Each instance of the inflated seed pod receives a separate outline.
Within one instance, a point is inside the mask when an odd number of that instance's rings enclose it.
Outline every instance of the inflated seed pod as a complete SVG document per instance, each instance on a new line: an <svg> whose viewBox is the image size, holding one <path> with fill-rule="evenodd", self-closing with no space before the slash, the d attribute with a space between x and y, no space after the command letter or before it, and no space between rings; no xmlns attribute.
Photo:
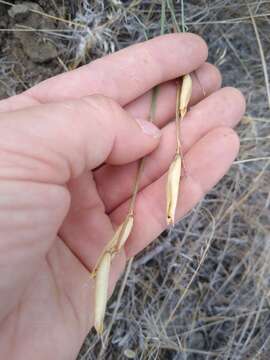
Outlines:
<svg viewBox="0 0 270 360"><path fill-rule="evenodd" d="M182 162L180 154L176 154L174 159L170 166L169 171L168 169L167 186L166 188L167 202L166 212L167 216L167 224L169 225L173 225L175 221L175 213L178 201L180 183L181 171Z"/></svg>
<svg viewBox="0 0 270 360"><path fill-rule="evenodd" d="M126 218L124 222L119 226L115 234L116 239L117 237L116 244L116 252L118 252L124 245L129 237L130 233L131 233L134 221L134 216L131 214L129 214Z"/></svg>
<svg viewBox="0 0 270 360"><path fill-rule="evenodd" d="M183 118L186 114L189 102L190 102L192 91L192 79L190 75L188 74L187 74L183 76L182 80L182 84L180 98L180 102L179 107L181 118Z"/></svg>
<svg viewBox="0 0 270 360"><path fill-rule="evenodd" d="M103 326L105 314L108 295L109 281L111 262L111 252L105 252L102 257L96 270L95 294L95 298L94 321L94 325L96 330L98 334L102 334L103 330Z"/></svg>

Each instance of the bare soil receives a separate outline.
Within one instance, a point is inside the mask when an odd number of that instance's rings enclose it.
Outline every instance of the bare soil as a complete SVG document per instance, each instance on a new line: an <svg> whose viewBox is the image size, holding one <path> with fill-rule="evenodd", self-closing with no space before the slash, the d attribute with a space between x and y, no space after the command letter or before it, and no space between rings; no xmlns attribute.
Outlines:
<svg viewBox="0 0 270 360"><path fill-rule="evenodd" d="M21 92L39 82L63 71L63 67L59 61L59 57L62 55L66 48L66 43L65 39L54 36L48 36L64 28L62 23L38 13L47 14L51 16L65 18L68 10L70 18L74 15L76 8L73 1L64 1L60 0L48 1L40 0L35 2L25 1L10 2L16 4L14 8L0 3L0 28L9 30L0 32L0 98L4 98ZM30 11L30 9L37 11L37 13Z"/></svg>

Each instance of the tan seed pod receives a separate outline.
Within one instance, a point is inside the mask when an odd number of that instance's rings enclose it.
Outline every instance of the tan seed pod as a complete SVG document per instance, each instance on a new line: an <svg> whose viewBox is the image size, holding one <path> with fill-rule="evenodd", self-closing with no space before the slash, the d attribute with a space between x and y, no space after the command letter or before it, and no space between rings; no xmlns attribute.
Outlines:
<svg viewBox="0 0 270 360"><path fill-rule="evenodd" d="M124 221L118 228L115 233L112 239L106 246L96 266L95 274L96 280L95 287L95 326L96 330L100 335L103 331L103 324L105 313L107 301L109 280L110 268L111 261L115 253L116 253L123 247L129 236L133 227L134 217L132 214L129 214Z"/></svg>
<svg viewBox="0 0 270 360"><path fill-rule="evenodd" d="M134 221L134 216L131 214L129 214L126 218L124 222L119 226L115 234L116 239L116 252L118 252L125 244L132 230Z"/></svg>
<svg viewBox="0 0 270 360"><path fill-rule="evenodd" d="M181 172L181 167L182 163L180 154L176 154L174 159L169 168L168 173L166 192L167 198L167 207L166 211L167 215L167 224L169 225L173 225L174 223L175 217L175 213L177 205L178 199L180 182Z"/></svg>
<svg viewBox="0 0 270 360"><path fill-rule="evenodd" d="M109 280L111 261L111 254L107 251L102 257L96 271L95 295L95 307L94 311L95 321L94 319L95 328L98 334L102 334L103 330L103 325L105 314L108 294Z"/></svg>
<svg viewBox="0 0 270 360"><path fill-rule="evenodd" d="M118 227L109 243L106 245L98 259L94 268L92 271L91 276L93 278L97 277L96 276L97 269L103 257L106 252L110 252L112 257L123 247L129 236L133 227L134 217L132 214L128 214L126 218L122 224Z"/></svg>
<svg viewBox="0 0 270 360"><path fill-rule="evenodd" d="M188 74L187 74L183 76L182 83L180 98L180 102L179 107L181 118L183 118L186 114L189 102L190 102L190 100L192 92L192 79L190 75Z"/></svg>

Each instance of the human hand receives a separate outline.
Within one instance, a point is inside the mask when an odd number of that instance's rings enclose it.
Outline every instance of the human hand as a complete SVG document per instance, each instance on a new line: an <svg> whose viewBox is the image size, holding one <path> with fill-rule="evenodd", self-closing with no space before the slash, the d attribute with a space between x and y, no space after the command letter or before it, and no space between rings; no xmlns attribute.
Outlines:
<svg viewBox="0 0 270 360"><path fill-rule="evenodd" d="M175 125L169 121L174 117L176 89L174 78L197 69L193 88L192 107L182 124L181 132L186 174L181 181L181 199L177 213L178 220L185 215L227 171L238 151L238 137L231 128L237 124L245 109L244 97L234 88L220 89L220 75L215 67L206 63L207 52L206 45L199 37L189 34L174 34L161 37L126 49L73 71L45 81L22 94L0 102L0 272L0 357L12 359L71 359L75 358L86 335L93 324L93 283L89 274L105 244L111 239L114 229L125 217L136 173L139 158L150 153L147 159L136 203L134 228L125 248L112 262L111 290L124 267L126 258L135 255L151 242L166 226L166 198L165 194L166 172L175 152ZM156 111L156 123L161 129L161 138L156 129L143 122L143 131L135 119L148 119L151 97L150 89L161 82ZM204 100L201 86L205 89L207 96Z"/></svg>

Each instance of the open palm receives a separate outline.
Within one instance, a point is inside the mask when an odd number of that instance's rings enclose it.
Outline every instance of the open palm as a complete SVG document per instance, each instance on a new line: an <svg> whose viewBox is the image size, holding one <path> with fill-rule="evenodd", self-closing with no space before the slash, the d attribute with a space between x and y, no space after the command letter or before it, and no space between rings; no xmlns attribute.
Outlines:
<svg viewBox="0 0 270 360"><path fill-rule="evenodd" d="M181 197L177 214L179 219L190 210L215 183L226 173L238 151L238 138L232 129L242 116L245 106L243 96L233 88L220 89L221 81L218 69L205 62L207 55L206 44L198 37L191 34L175 34L161 37L126 49L73 71L48 80L22 94L0 102L0 235L0 297L0 357L12 359L74 359L87 333L93 324L93 282L89 275L103 247L111 238L115 228L125 217L138 165L138 159L148 154L135 209L135 224L124 251L114 258L111 277L111 291L125 265L126 257L135 255L160 234L166 226L165 207L165 192L166 172L175 152L175 130L173 120L175 108L176 85L174 79L186 73L196 72L190 111L183 123L181 129L185 168L185 173L181 181ZM147 124L151 99L151 89L160 83L155 122L161 132Z"/></svg>

